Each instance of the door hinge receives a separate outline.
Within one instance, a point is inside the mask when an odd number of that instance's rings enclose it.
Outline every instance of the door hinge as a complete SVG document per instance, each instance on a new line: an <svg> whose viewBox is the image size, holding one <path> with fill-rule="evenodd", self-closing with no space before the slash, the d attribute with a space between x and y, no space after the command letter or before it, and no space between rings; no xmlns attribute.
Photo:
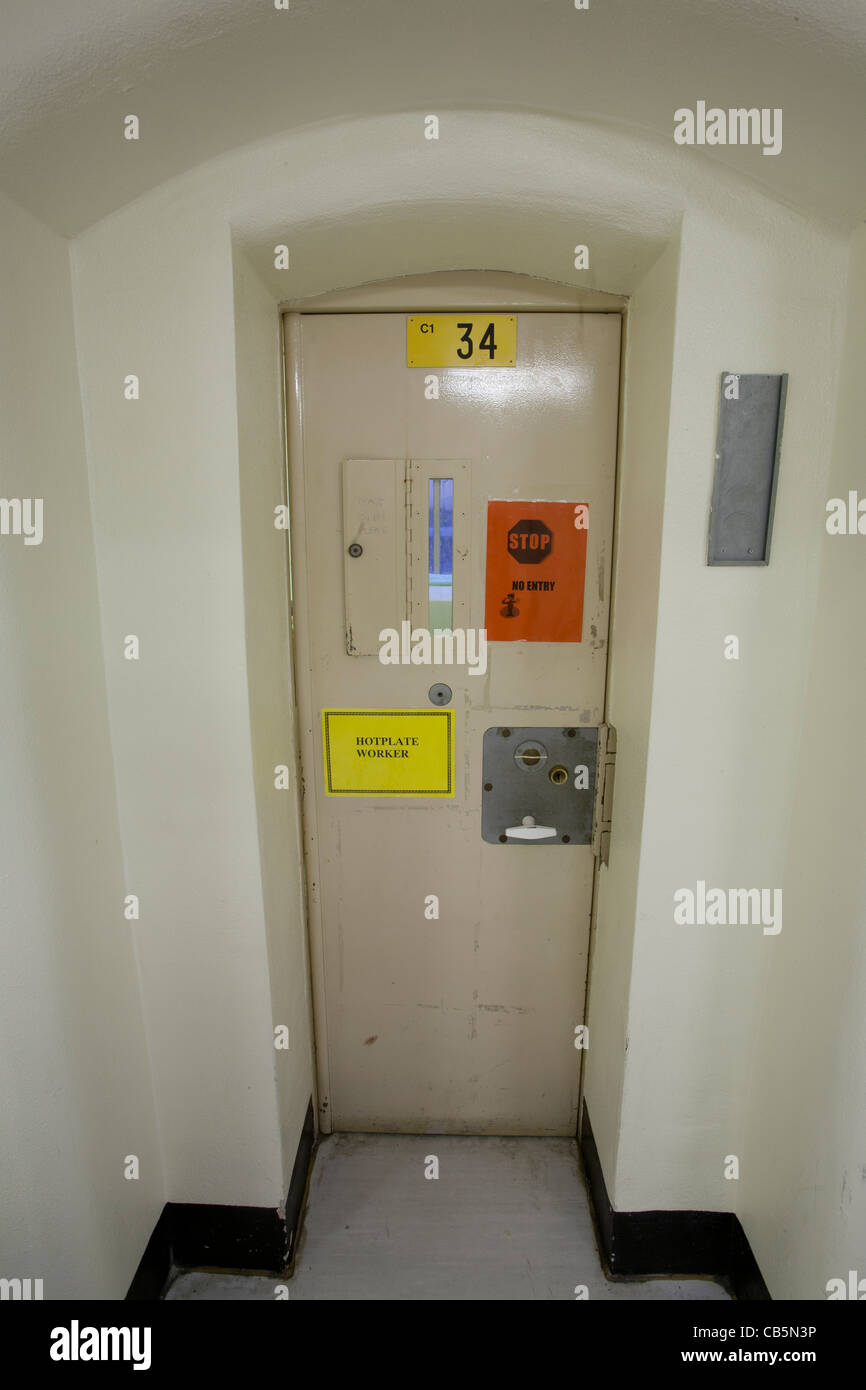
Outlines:
<svg viewBox="0 0 866 1390"><path fill-rule="evenodd" d="M610 725L600 725L598 732L599 738L598 747L592 848L601 865L608 865L612 816L612 807L617 738L615 728Z"/></svg>

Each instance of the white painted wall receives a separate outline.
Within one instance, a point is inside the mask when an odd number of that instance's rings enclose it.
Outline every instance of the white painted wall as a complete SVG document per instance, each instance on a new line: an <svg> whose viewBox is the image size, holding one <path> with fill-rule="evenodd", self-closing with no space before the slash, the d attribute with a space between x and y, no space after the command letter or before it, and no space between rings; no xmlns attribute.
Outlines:
<svg viewBox="0 0 866 1390"><path fill-rule="evenodd" d="M625 365L617 507L615 573L607 718L617 731L617 768L615 778L616 835L611 866L602 869L598 877L597 920L602 926L593 937L587 1014L591 1033L584 1074L584 1094L603 1171L611 1187L616 1175L626 1043L649 739L668 441L679 256L678 236L645 276L629 306L625 330Z"/></svg>
<svg viewBox="0 0 866 1390"><path fill-rule="evenodd" d="M305 892L298 801L298 756L295 732L295 697L290 645L287 530L275 528L275 510L288 502L283 412L278 407L283 392L281 324L269 293L240 251L234 261L234 289L243 570L246 617L246 649L261 879L267 942L272 1021L289 1027L289 1049L274 1051L282 1165L282 1196L287 1193L299 1138L313 1089L310 980L305 923ZM279 765L289 768L289 788L278 791L274 769Z"/></svg>
<svg viewBox="0 0 866 1390"><path fill-rule="evenodd" d="M120 819L130 889L141 896L140 954L143 992L151 1039L156 1099L165 1145L167 1191L171 1201L276 1206L285 1196L275 1082L275 1065L247 682L231 248L227 227L183 204L160 223L134 212L102 228L77 249L76 317L87 411L88 447ZM128 633L140 637L141 660L125 661L122 642ZM140 400L126 401L122 381L131 372L140 376Z"/></svg>
<svg viewBox="0 0 866 1390"><path fill-rule="evenodd" d="M593 287L604 278L628 286L659 253L677 220L676 181L659 179L638 231L630 228L628 211L640 197L647 155L619 138L580 144L565 122L463 113L453 118L461 158L431 164L414 120L396 116L289 135L204 166L107 219L73 243L75 295L120 818L130 882L142 900L141 971L165 1157L169 1200L275 1206L284 1198L312 1080L295 796L273 791L273 766L294 761L287 649L284 537L273 530L273 507L282 495L279 429L281 402L275 358L279 300L411 271L501 262ZM597 252L589 272L573 272L573 245L594 235ZM273 271L273 245L289 239L293 270ZM132 632L142 639L141 662L124 661L121 639ZM290 1026L293 1048L274 1056L273 1025ZM141 400L125 401L122 382L128 373L140 375Z"/></svg>
<svg viewBox="0 0 866 1390"><path fill-rule="evenodd" d="M43 1278L45 1298L123 1298L164 1201L162 1166L137 977L135 924L124 920L125 875L117 817L89 497L72 319L68 245L5 198L0 200L0 299L0 492L5 498L41 497L45 503L43 544L26 547L21 537L0 535L0 604L4 652L0 668L0 722L4 731L3 794L0 804L0 871L3 923L0 968L0 1092L0 1276ZM140 1161L140 1180L124 1179L124 1160L133 1153Z"/></svg>
<svg viewBox="0 0 866 1390"><path fill-rule="evenodd" d="M65 0L50 9L21 0L5 0L0 68L0 123L5 139L2 177L11 196L66 234L75 234L170 179L224 152L291 129L327 125L341 118L399 112L408 132L420 135L425 112L440 114L440 143L419 146L418 159L434 167L467 157L452 117L464 107L487 112L544 112L587 123L583 139L591 145L608 130L649 131L660 142L671 142L674 109L703 95L713 102L784 108L784 152L766 159L757 147L706 146L680 155L711 173L743 172L780 198L824 217L855 218L866 202L866 171L860 158L866 61L866 14L859 0L626 0L577 10L571 0L439 0L432 6L413 0L296 0L279 12L270 0ZM139 114L142 140L132 150L121 134L126 112ZM508 121L501 123L503 155L510 151Z"/></svg>
<svg viewBox="0 0 866 1390"><path fill-rule="evenodd" d="M785 926L774 951L762 959L758 1008L750 1038L748 1101L744 1116L739 1210L769 1284L793 1298L823 1298L828 1279L848 1279L849 1269L866 1278L866 1106L866 874L864 870L866 758L862 718L866 699L866 651L863 639L862 603L866 588L866 536L830 537L824 530L824 502L854 489L864 498L863 441L866 430L866 228L861 226L852 244L843 368L830 473L812 498L807 526L818 542L821 562L814 628L802 637L809 675L798 734L791 747L791 809L784 862Z"/></svg>
<svg viewBox="0 0 866 1390"><path fill-rule="evenodd" d="M734 1207L721 1162L747 1142L745 1103L762 977L780 938L673 927L672 892L701 878L733 886L782 882L822 540L813 520L823 503L842 326L844 246L727 173L708 175L691 153L621 133L536 117L453 112L447 160L424 149L412 120L399 115L312 129L226 156L162 187L93 228L74 244L73 261L120 813L130 877L146 906L141 965L171 1198L270 1204L282 1193L310 1061L305 1047L274 1063L269 1029L286 1009L303 1037L300 913L292 806L273 807L265 777L290 746L282 627L267 655L262 645L283 601L284 577L262 514L272 510L279 404L274 363L276 303L342 285L437 268L495 266L634 295L625 477L646 493L649 521L643 530L635 494L623 498L623 531L639 550L620 550L610 711L621 737L610 881L602 893L592 991L588 1097L611 1195L617 1207ZM771 567L758 570L706 569L704 562L719 373L725 368L792 373ZM139 667L121 661L120 638L129 630L144 635ZM122 376L141 372L143 400L123 402ZM591 272L572 271L574 242L591 244ZM722 660L722 638L733 631L742 639L739 664ZM289 243L293 269L273 271L272 246ZM272 882L284 841L288 876ZM633 659L645 700L628 688ZM607 1019L604 979L618 987ZM658 573L658 622L651 597Z"/></svg>
<svg viewBox="0 0 866 1390"><path fill-rule="evenodd" d="M617 1208L734 1208L737 1190L723 1176L725 1155L742 1153L744 1097L753 1062L761 978L781 940L753 927L682 927L673 922L674 891L698 881L726 887L782 887L815 606L822 535L820 520L831 445L844 301L845 245L785 210L743 201L689 207L682 228L652 708L619 1148L613 1198ZM723 370L790 372L790 379L771 563L767 568L708 568L705 559L719 376ZM729 633L740 637L740 660L725 661L722 644ZM615 669L628 654L614 647Z"/></svg>

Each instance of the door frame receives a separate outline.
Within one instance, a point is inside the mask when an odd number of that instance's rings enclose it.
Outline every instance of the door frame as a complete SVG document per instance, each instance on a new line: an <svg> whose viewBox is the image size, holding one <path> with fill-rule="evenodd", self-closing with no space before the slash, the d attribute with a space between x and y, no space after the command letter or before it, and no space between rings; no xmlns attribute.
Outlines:
<svg viewBox="0 0 866 1390"><path fill-rule="evenodd" d="M300 348L300 323L304 315L370 313L399 315L450 312L614 313L622 318L610 581L611 587L604 693L604 720L607 716L614 614L625 350L628 297L497 271L445 271L378 282L281 304L286 454L286 493L289 511L288 607L296 709L297 748L308 946L312 1002L315 1108L318 1132L332 1133L327 1009L324 982L324 946L315 798L307 795L304 770L315 768L316 713L312 704L312 674L307 577L306 499L304 493L303 446L303 384ZM596 921L599 860L594 861L584 1011L587 1015ZM578 1113L582 1102L585 1058L581 1055Z"/></svg>

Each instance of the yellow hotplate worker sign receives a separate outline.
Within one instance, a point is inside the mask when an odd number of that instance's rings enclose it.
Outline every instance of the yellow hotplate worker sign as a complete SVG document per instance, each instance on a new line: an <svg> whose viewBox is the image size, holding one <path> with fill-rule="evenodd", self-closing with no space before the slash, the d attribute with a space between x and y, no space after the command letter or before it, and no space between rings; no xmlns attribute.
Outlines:
<svg viewBox="0 0 866 1390"><path fill-rule="evenodd" d="M412 367L512 367L516 365L516 346L517 324L515 315L462 313L454 315L437 314L409 316L407 320L407 366Z"/></svg>
<svg viewBox="0 0 866 1390"><path fill-rule="evenodd" d="M322 726L325 786L327 795L361 796L446 797L454 796L454 718L451 710L322 709Z"/></svg>

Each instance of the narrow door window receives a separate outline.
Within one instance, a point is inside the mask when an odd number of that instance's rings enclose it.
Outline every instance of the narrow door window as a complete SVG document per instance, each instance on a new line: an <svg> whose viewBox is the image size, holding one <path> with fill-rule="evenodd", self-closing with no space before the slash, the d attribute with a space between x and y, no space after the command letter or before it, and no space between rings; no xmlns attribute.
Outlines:
<svg viewBox="0 0 866 1390"><path fill-rule="evenodd" d="M454 484L452 478L429 478L428 483L428 624L431 631L451 630L453 618L453 546L454 524Z"/></svg>

